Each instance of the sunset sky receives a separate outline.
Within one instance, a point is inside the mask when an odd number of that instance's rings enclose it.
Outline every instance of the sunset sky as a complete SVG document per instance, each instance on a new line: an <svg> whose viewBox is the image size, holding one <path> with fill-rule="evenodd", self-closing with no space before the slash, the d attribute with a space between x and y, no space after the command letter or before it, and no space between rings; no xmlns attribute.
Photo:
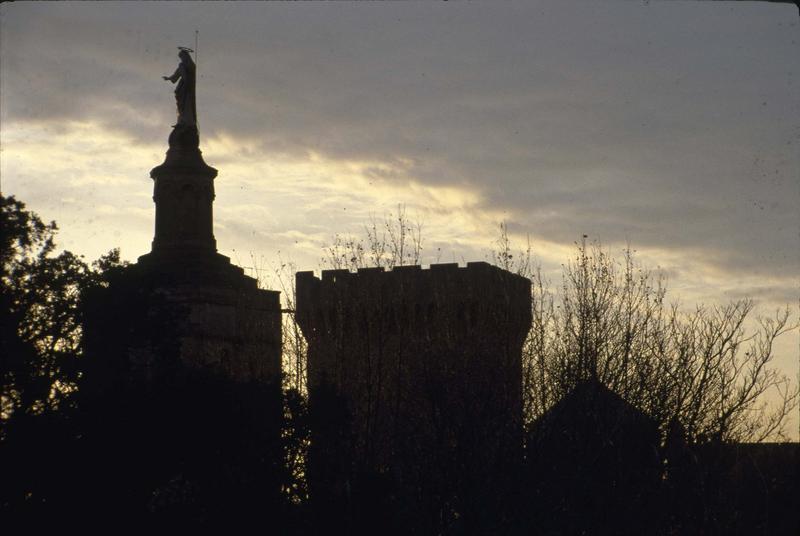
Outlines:
<svg viewBox="0 0 800 536"><path fill-rule="evenodd" d="M199 30L197 104L203 154L216 169L215 232L220 251L244 266L256 259L292 259L302 269L315 269L334 233L359 233L365 223L405 204L407 213L424 224L425 262L485 260L503 220L519 244L529 235L537 258L554 281L583 234L600 241L614 254L630 243L644 263L667 274L672 295L687 304L753 297L764 314L800 303L800 20L795 5L757 2L554 2L536 3L5 3L0 6L1 173L3 194L16 196L44 218L60 223L60 246L93 258L116 246L129 261L150 250L154 214L150 169L162 162L176 111L171 84L160 79L177 67L177 45L193 47ZM782 340L780 366L796 377L800 353L797 331Z"/></svg>

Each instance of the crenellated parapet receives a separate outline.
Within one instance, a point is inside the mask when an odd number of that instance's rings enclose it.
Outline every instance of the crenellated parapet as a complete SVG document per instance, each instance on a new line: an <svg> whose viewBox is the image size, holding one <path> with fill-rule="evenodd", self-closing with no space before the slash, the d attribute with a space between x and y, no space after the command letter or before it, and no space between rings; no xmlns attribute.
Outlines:
<svg viewBox="0 0 800 536"><path fill-rule="evenodd" d="M447 474L463 473L465 479L476 482L496 482L508 461L521 457L522 396L521 348L531 324L530 280L480 261L461 267L456 264L433 264L427 270L419 266L362 269L355 273L344 270L326 270L318 277L312 272L299 272L296 277L296 318L308 342L308 378L312 410L323 411L336 399L346 406L348 429L338 432L312 430L311 477L314 482L326 482L327 489L345 490L355 473L391 474L397 486L409 490L431 485L427 478L441 479L441 486L449 487ZM331 467L340 467L338 476L331 476ZM461 494L453 488L449 493Z"/></svg>
<svg viewBox="0 0 800 536"><path fill-rule="evenodd" d="M355 347L393 349L398 352L489 353L502 354L517 353L530 326L530 281L484 262L470 262L465 268L455 264L432 264L428 270L418 266L403 266L388 270L381 268L364 268L355 273L344 270L324 270L319 278L312 272L298 272L297 277L297 318L309 343L309 382L313 385L323 373L329 375L331 380L344 381L349 371L340 369L347 357L335 358L334 354L346 351L352 352Z"/></svg>

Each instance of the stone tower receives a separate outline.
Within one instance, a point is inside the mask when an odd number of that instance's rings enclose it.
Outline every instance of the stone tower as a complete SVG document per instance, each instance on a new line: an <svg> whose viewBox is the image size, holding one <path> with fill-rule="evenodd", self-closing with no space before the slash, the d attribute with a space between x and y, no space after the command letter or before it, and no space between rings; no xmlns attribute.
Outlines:
<svg viewBox="0 0 800 536"><path fill-rule="evenodd" d="M397 267L390 271L380 268L323 271L320 279L311 272L299 272L296 277L296 318L308 342L308 377L312 414L311 490L322 501L334 503L352 495L360 474L384 480L408 497L450 496L462 517L478 503L499 496L496 486L509 482L504 471L508 463L521 457L522 415L522 378L521 349L531 321L530 280L478 261L463 267L453 264ZM446 512L417 513L441 519ZM336 403L342 405L340 413L326 414ZM341 417L343 425L332 430L331 422Z"/></svg>
<svg viewBox="0 0 800 536"><path fill-rule="evenodd" d="M256 280L245 275L242 269L232 264L229 258L218 253L213 231L214 180L218 171L207 165L202 158L196 127L182 127L178 124L171 134L165 162L150 171L154 182L155 234L151 252L140 257L138 263L142 277L151 281L156 291L163 294L167 307L180 307L177 336L181 339L180 359L188 365L208 368L236 380L278 381L281 374L281 317L279 292L258 289Z"/></svg>
<svg viewBox="0 0 800 536"><path fill-rule="evenodd" d="M151 378L164 372L163 361L238 381L281 382L281 312L278 292L259 289L256 280L245 275L242 269L232 264L229 258L218 253L213 231L214 180L218 171L204 162L199 146L197 125L178 125L173 128L165 161L150 172L154 182L155 234L151 252L144 255L117 280L91 300L96 317L89 310L87 345L110 344L125 349L107 350L105 354L124 355L125 367L134 377ZM118 317L113 325L107 325L113 317ZM104 327L98 331L93 329L95 325ZM118 333L109 339L108 333Z"/></svg>
<svg viewBox="0 0 800 536"><path fill-rule="evenodd" d="M155 230L151 252L141 256L135 264L106 271L104 282L83 294L85 374L80 386L81 409L86 418L82 449L94 470L85 475L94 498L88 504L112 520L124 519L142 532L171 525L185 530L202 520L203 527L221 527L230 531L263 519L282 507L286 475L282 443L283 399L281 391L281 312L278 292L259 289L256 281L217 252L213 229L214 180L218 172L204 162L200 149L194 102L194 66L188 50L181 50L179 69L167 80L177 81L178 120L169 137L169 146L164 162L151 170L155 207Z"/></svg>

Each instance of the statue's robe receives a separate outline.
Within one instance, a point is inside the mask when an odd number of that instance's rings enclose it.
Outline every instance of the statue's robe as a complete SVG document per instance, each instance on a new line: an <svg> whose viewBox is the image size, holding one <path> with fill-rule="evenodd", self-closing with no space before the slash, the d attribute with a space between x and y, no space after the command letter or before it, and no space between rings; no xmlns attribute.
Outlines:
<svg viewBox="0 0 800 536"><path fill-rule="evenodd" d="M178 118L176 126L196 126L195 75L196 77L195 63L189 58L183 58L175 72L168 79L173 82L178 81L175 91L175 95L177 107Z"/></svg>

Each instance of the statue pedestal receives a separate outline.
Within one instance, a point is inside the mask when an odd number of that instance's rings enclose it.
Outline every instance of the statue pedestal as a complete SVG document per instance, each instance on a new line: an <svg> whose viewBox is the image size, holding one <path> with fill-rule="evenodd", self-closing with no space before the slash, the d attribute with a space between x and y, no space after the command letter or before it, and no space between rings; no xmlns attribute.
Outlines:
<svg viewBox="0 0 800 536"><path fill-rule="evenodd" d="M156 212L152 250L133 265L109 271L106 285L88 289L83 296L83 362L86 372L80 383L81 410L87 417L78 448L90 471L80 471L85 478L84 488L92 490L91 500L83 501L113 523L123 518L140 533L163 527L217 527L229 530L252 525L273 508L282 508L284 475L282 442L283 400L281 389L281 312L278 292L259 289L256 281L217 252L213 229L214 180L218 171L203 162L196 125L194 105L194 65L187 51L182 49L179 70L169 80L181 79L178 89L179 123L172 131L165 161L151 171Z"/></svg>
<svg viewBox="0 0 800 536"><path fill-rule="evenodd" d="M256 280L248 276L227 257L217 253L212 224L214 192L213 181L218 171L204 163L199 147L196 127L176 126L170 137L170 147L164 163L152 170L156 211L155 236L151 250L95 297L102 305L97 316L89 319L87 342L121 355L130 374L148 380L161 375L168 368L176 364L197 368L238 381L281 382L281 314L279 292L259 289Z"/></svg>
<svg viewBox="0 0 800 536"><path fill-rule="evenodd" d="M150 174L155 183L153 199L156 205L155 234L152 246L152 254L156 256L195 256L210 255L216 252L216 243L213 233L213 203L215 196L213 181L218 171L206 164L199 149L199 139L197 127L175 126L169 138L169 149L164 163L152 169Z"/></svg>

